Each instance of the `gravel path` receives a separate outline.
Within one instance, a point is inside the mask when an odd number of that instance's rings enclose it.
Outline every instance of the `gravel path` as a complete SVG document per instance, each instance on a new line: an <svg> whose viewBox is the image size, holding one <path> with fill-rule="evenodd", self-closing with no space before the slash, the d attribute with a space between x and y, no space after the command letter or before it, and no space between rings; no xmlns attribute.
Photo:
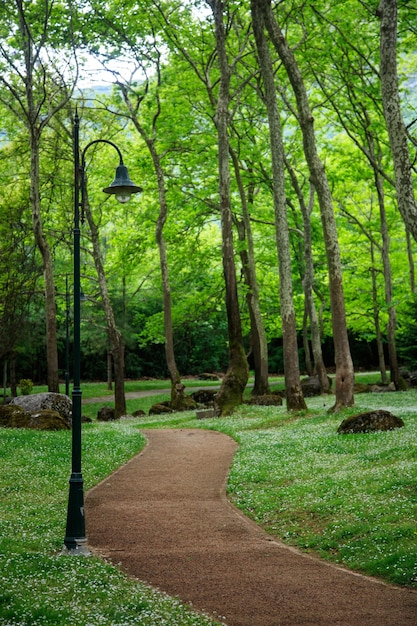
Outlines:
<svg viewBox="0 0 417 626"><path fill-rule="evenodd" d="M144 430L149 443L142 452L86 495L86 520L89 546L118 564L130 574L184 601L230 626L417 626L417 591L388 585L374 579L356 574L303 554L276 541L243 515L226 500L225 487L228 471L237 446L232 439L217 431L183 430Z"/></svg>

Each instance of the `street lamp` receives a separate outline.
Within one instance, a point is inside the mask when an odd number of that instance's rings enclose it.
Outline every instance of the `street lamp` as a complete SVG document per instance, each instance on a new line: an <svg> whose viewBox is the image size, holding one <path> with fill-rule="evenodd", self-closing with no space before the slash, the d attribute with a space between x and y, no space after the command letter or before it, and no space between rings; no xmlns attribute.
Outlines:
<svg viewBox="0 0 417 626"><path fill-rule="evenodd" d="M85 156L88 149L93 145L99 143L105 143L110 145L117 151L119 158L119 165L116 170L116 176L110 186L103 189L106 194L114 194L119 202L126 203L130 198L131 194L143 191L131 181L126 167L123 163L122 155L118 147L111 141L100 139L90 142L83 150L80 163L79 134L79 116L76 110L73 128L74 162L74 217L73 240L74 244L73 261L74 278L73 289L74 296L73 323L73 379L72 402L72 470L69 482L69 492L66 531L64 542L65 549L69 552L75 554L88 554L85 526L83 480L81 468L81 433L82 411L82 394L80 386L80 243L80 207L81 209L81 222L83 222L86 195Z"/></svg>
<svg viewBox="0 0 417 626"><path fill-rule="evenodd" d="M69 368L69 329L70 307L70 300L68 282L68 274L66 274L66 283L65 281L66 289L65 293L66 303L66 321L65 328L66 332L65 351L65 394L69 397L69 383L70 379Z"/></svg>

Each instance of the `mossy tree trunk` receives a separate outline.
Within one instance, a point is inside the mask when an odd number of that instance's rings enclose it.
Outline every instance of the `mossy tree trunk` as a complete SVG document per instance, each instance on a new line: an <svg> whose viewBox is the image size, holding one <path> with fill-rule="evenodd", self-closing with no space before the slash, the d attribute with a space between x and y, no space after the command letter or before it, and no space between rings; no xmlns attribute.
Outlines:
<svg viewBox="0 0 417 626"><path fill-rule="evenodd" d="M223 271L225 284L229 347L229 363L227 371L216 399L216 403L221 415L229 415L237 405L242 404L243 396L249 374L249 370L243 343L240 312L239 308L233 238L233 225L230 196L230 172L229 155L230 151L228 129L230 93L230 78L232 69L229 65L226 50L226 34L223 21L223 15L224 3L217 0L208 1L213 13L215 28L217 57L220 71L220 82L215 117L215 122L217 133L218 149L219 193L222 234L222 251Z"/></svg>

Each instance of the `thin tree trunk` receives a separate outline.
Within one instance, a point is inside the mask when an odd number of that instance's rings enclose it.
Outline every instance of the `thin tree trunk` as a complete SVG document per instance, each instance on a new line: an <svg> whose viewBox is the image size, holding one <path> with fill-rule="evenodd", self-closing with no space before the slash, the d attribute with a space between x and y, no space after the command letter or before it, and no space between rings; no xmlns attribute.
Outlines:
<svg viewBox="0 0 417 626"><path fill-rule="evenodd" d="M397 391L401 389L401 379L397 355L395 335L396 331L396 309L393 300L393 290L391 264L389 256L390 240L389 236L386 216L383 183L380 175L374 169L375 175L375 179L378 196L380 215L380 225L382 241L382 247L381 252L384 271L385 300L388 311L387 333L391 380L394 384Z"/></svg>
<svg viewBox="0 0 417 626"><path fill-rule="evenodd" d="M308 325L309 318L306 299L304 303L303 326L303 338L304 358L306 370L308 376L313 376L314 374L313 361L312 363L311 355L309 337L309 323Z"/></svg>
<svg viewBox="0 0 417 626"><path fill-rule="evenodd" d="M107 348L106 352L107 356L107 389L112 391L113 387L113 367L112 354L110 342L110 340L108 337L107 342Z"/></svg>
<svg viewBox="0 0 417 626"><path fill-rule="evenodd" d="M72 90L60 89L61 99L56 100L57 93L51 93L56 90L57 85L48 93L47 88L51 73L41 61L43 57L42 51L47 40L47 32L52 6L46 3L44 20L41 25L42 32L37 32L38 42L35 46L35 40L31 31L32 25L26 4L20 1L15 3L19 21L19 32L25 71L20 77L24 84L26 101L24 107L23 99L18 96L19 90L5 80L6 86L19 104L18 108L10 107L13 112L19 111L20 117L23 110L25 122L30 134L30 198L32 213L32 223L35 241L41 253L45 284L47 377L48 391L59 392L59 378L56 321L56 304L52 255L43 228L41 213L41 203L39 187L40 173L40 140L42 132L50 120L68 101L72 94ZM7 59L7 53L3 50L3 54ZM47 113L41 115L41 110Z"/></svg>
<svg viewBox="0 0 417 626"><path fill-rule="evenodd" d="M104 267L102 262L98 229L93 219L91 209L89 205L87 192L85 189L85 203L84 207L91 234L93 247L93 257L98 277L103 309L105 314L108 337L110 341L113 360L114 374L115 416L116 420L127 413L124 383L125 368L124 365L124 348L123 337L117 327L108 291Z"/></svg>
<svg viewBox="0 0 417 626"><path fill-rule="evenodd" d="M310 109L307 93L301 73L295 58L272 12L269 0L256 0L263 13L266 27L272 42L284 66L292 86L296 98L299 121L303 136L303 147L310 173L312 183L316 191L320 207L328 267L330 295L332 314L332 324L336 371L335 384L335 405L329 410L334 411L354 404L354 372L348 338L342 279L342 270L336 224L331 193L324 167L317 152L314 130L314 119Z"/></svg>
<svg viewBox="0 0 417 626"><path fill-rule="evenodd" d="M371 269L372 289L372 298L374 322L376 335L378 358L379 368L381 375L381 380L383 384L387 384L387 377L385 360L379 316L379 309L377 295L377 290L375 262L374 244L371 238L370 240L371 252L371 259L372 265Z"/></svg>
<svg viewBox="0 0 417 626"><path fill-rule="evenodd" d="M320 385L321 391L324 395L330 392L330 380L327 373L323 358L321 342L321 335L317 311L314 300L314 268L312 246L311 215L313 209L315 192L314 186L310 183L310 197L308 205L306 204L295 173L289 162L286 159L286 166L291 176L293 187L297 195L303 220L304 258L304 268L303 287L305 299L305 303L310 320L310 326L312 349L315 369Z"/></svg>
<svg viewBox="0 0 417 626"><path fill-rule="evenodd" d="M222 415L229 415L236 406L242 403L244 390L246 386L249 374L248 365L244 349L238 298L233 238L233 228L230 197L229 141L228 132L230 69L228 63L225 43L226 35L223 22L223 2L216 0L207 1L212 9L215 24L216 44L220 76L220 84L214 123L217 129L218 149L219 189L221 222L222 230L222 252L223 268L225 283L229 346L229 365L216 399L216 404Z"/></svg>
<svg viewBox="0 0 417 626"><path fill-rule="evenodd" d="M180 374L176 364L174 347L172 321L171 296L166 248L165 240L163 236L163 228L166 218L167 211L165 199L165 193L163 190L163 201L160 194L160 205L161 209L156 226L156 240L158 245L163 289L165 342L165 348L166 360L171 382L171 407L180 411L183 407L185 386L182 384Z"/></svg>
<svg viewBox="0 0 417 626"><path fill-rule="evenodd" d="M280 289L280 303L283 337L284 369L287 410L299 410L306 409L300 379L297 338L293 297L289 235L286 207L284 172L284 153L272 63L264 34L263 16L256 1L252 0L251 7L253 22L253 27L262 77L265 91L265 100L269 124L270 145L272 160L273 192Z"/></svg>
<svg viewBox="0 0 417 626"><path fill-rule="evenodd" d="M155 140L149 136L140 122L137 114L138 106L134 107L130 97L128 85L119 84L133 124L145 142L151 156L157 181L159 198L159 205L160 209L155 230L155 235L159 253L163 292L164 330L165 336L165 348L166 362L171 382L171 407L181 411L184 407L184 395L185 387L182 383L180 374L176 362L173 335L171 295L166 245L163 232L168 212L168 206L165 187L165 179L160 157L155 146ZM159 100L157 95L158 104L156 113L153 120L153 133L156 137L156 123L160 110ZM159 70L158 66L158 76L160 81Z"/></svg>
<svg viewBox="0 0 417 626"><path fill-rule="evenodd" d="M39 189L39 140L36 130L32 128L31 137L31 151L30 198L32 210L32 222L35 239L36 244L41 254L44 273L45 287L46 325L46 347L47 369L47 382L49 391L59 393L59 377L56 320L56 306L55 289L53 271L53 262L50 248L44 234L41 213L41 207Z"/></svg>
<svg viewBox="0 0 417 626"><path fill-rule="evenodd" d="M252 390L252 395L263 395L269 393L268 370L268 355L267 340L259 302L259 289L257 280L253 240L249 212L248 202L241 177L238 159L234 150L230 149L236 180L238 187L241 201L243 220L238 223L238 235L241 242L246 244L244 248L240 248L240 253L244 278L247 289L246 299L250 317L251 333L251 344L253 353L254 369L254 386ZM251 190L248 196L252 196Z"/></svg>

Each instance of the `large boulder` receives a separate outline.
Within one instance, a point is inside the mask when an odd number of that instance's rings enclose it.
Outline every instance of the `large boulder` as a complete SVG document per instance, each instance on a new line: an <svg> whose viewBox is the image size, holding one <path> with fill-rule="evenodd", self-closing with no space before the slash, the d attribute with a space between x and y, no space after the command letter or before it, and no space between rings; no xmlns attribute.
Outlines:
<svg viewBox="0 0 417 626"><path fill-rule="evenodd" d="M215 397L218 391L219 390L212 390L202 389L196 391L191 394L191 398L192 397L196 403L205 405L210 406L214 406Z"/></svg>
<svg viewBox="0 0 417 626"><path fill-rule="evenodd" d="M33 429L42 430L54 431L59 430L69 430L70 426L66 420L56 411L49 409L44 409L36 413L32 413L30 423L28 427Z"/></svg>
<svg viewBox="0 0 417 626"><path fill-rule="evenodd" d="M55 411L48 409L44 409L38 412L30 413L20 406L12 404L0 406L0 427L17 428L24 428L40 430L68 430L70 427L67 421L59 414Z"/></svg>
<svg viewBox="0 0 417 626"><path fill-rule="evenodd" d="M31 414L27 411L21 407L10 403L9 404L0 406L0 427L13 428L27 428L31 418Z"/></svg>
<svg viewBox="0 0 417 626"><path fill-rule="evenodd" d="M403 427L404 423L402 419L385 410L373 410L352 416L342 421L337 431L340 434L366 433L371 432L392 430L394 429Z"/></svg>
<svg viewBox="0 0 417 626"><path fill-rule="evenodd" d="M115 409L110 407L105 406L100 409L99 410L97 414L97 420L100 421L113 421L116 419L115 416Z"/></svg>
<svg viewBox="0 0 417 626"><path fill-rule="evenodd" d="M159 415L168 413L172 413L175 411L170 407L169 402L162 402L152 405L149 410L149 415Z"/></svg>
<svg viewBox="0 0 417 626"><path fill-rule="evenodd" d="M310 376L301 380L301 385L304 397L312 397L321 395L321 388L320 383L318 377L314 376Z"/></svg>
<svg viewBox="0 0 417 626"><path fill-rule="evenodd" d="M13 405L18 405L30 413L38 413L43 410L48 409L56 412L66 421L68 426L71 426L72 414L72 402L69 397L63 394L48 392L34 394L23 396L19 396L13 399L11 403Z"/></svg>
<svg viewBox="0 0 417 626"><path fill-rule="evenodd" d="M248 404L252 405L265 406L281 406L283 403L282 395L278 393L271 393L273 394L256 395L252 396L248 402Z"/></svg>

